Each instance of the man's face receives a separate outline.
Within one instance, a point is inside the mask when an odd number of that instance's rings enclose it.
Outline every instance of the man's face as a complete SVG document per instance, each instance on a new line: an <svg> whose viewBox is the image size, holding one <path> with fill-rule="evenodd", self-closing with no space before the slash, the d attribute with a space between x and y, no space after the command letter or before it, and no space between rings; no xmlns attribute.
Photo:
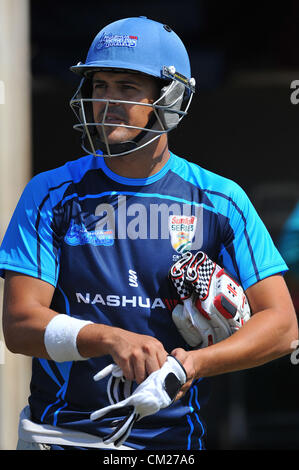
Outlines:
<svg viewBox="0 0 299 470"><path fill-rule="evenodd" d="M93 85L92 99L97 99L131 101L142 103L151 104L156 101L160 94L157 81L153 78L138 74L122 72L98 72L93 75L92 81ZM137 129L133 129L122 127L118 125L125 125L141 127L146 127L151 114L153 111L151 106L142 106L133 104L117 103L109 103L105 119L105 123L114 125L104 127L109 144L115 144L134 139L141 131ZM93 102L93 113L95 122L102 122L107 104L104 102ZM102 141L104 140L102 127L98 125L97 130Z"/></svg>

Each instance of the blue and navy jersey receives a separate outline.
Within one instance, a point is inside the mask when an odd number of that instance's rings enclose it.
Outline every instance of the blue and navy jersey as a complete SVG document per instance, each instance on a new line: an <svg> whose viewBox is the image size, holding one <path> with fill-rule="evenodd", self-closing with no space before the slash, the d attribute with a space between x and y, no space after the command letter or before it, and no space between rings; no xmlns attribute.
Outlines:
<svg viewBox="0 0 299 470"><path fill-rule="evenodd" d="M295 277L299 278L299 203L298 201L295 207L288 218L283 227L279 242L279 247L282 254L284 258L288 264L291 272Z"/></svg>
<svg viewBox="0 0 299 470"><path fill-rule="evenodd" d="M269 234L243 190L235 183L172 154L170 159L158 173L145 179L132 179L119 176L108 168L103 158L89 155L33 177L25 188L4 237L0 252L0 273L4 277L4 270L17 271L52 284L55 288L51 308L74 317L121 328L141 334L152 335L161 341L168 353L177 347L188 348L172 322L171 313L179 298L167 278L170 267L185 250L197 251L201 250L232 274L245 289L267 276L286 271L287 267L274 245ZM70 428L101 436L111 432L112 418L92 423L89 418L92 411L109 405L106 387L108 378L95 383L92 376L113 361L109 355L83 361L59 363L34 357L29 402L33 419L38 422ZM205 428L200 415L200 409L206 400L208 383L205 378L195 381L187 394L169 407L136 423L125 444L138 449L199 449L203 447Z"/></svg>

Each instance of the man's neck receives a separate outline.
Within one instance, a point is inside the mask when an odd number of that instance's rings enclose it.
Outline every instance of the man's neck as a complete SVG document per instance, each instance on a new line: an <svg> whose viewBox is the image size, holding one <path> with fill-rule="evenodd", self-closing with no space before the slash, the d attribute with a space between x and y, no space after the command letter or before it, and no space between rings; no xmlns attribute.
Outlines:
<svg viewBox="0 0 299 470"><path fill-rule="evenodd" d="M164 166L170 157L167 141L159 139L159 144L153 148L151 145L127 155L116 157L110 157L112 158L105 157L105 162L109 169L118 175L129 178L147 178L159 172Z"/></svg>

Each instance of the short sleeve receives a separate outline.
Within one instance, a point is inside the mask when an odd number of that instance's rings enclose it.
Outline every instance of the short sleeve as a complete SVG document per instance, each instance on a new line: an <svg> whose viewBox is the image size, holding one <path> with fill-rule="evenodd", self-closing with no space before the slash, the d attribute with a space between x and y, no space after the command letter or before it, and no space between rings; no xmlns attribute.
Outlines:
<svg viewBox="0 0 299 470"><path fill-rule="evenodd" d="M267 229L247 195L238 185L234 185L234 190L229 199L229 222L232 235L229 243L223 244L221 255L224 266L239 279L244 289L246 289L253 284L269 276L286 272L288 268L285 262L273 241Z"/></svg>
<svg viewBox="0 0 299 470"><path fill-rule="evenodd" d="M52 227L53 212L51 206L51 202L45 181L42 176L38 175L28 183L23 192L11 219L0 248L0 276L4 278L4 270L10 270L29 275L43 280L56 286L58 273L58 251L55 242L55 234Z"/></svg>
<svg viewBox="0 0 299 470"><path fill-rule="evenodd" d="M290 270L294 274L298 277L299 275L299 202L295 207L284 225L279 241L278 245L281 252L289 266Z"/></svg>

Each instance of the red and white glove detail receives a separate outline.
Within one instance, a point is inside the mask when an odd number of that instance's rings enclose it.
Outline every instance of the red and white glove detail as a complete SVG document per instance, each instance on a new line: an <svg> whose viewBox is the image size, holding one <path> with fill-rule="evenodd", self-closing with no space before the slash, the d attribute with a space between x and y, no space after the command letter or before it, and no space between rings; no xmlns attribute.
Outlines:
<svg viewBox="0 0 299 470"><path fill-rule="evenodd" d="M224 269L220 269L216 275L216 289L215 296L213 303L217 310L223 317L227 319L233 332L240 328L245 322L249 320L251 313L247 298L241 286L224 271Z"/></svg>
<svg viewBox="0 0 299 470"><path fill-rule="evenodd" d="M183 256L189 263L181 263L184 267L184 275L179 279L186 285L178 285L178 280L173 278L171 274L177 270L172 267L169 276L181 297L183 303L176 306L172 313L173 320L181 334L189 345L195 348L202 348L218 342L230 336L244 324L250 317L250 308L245 294L241 286L222 268L214 262L203 252L198 252L190 257L190 251ZM190 292L188 297L182 298L182 292Z"/></svg>

